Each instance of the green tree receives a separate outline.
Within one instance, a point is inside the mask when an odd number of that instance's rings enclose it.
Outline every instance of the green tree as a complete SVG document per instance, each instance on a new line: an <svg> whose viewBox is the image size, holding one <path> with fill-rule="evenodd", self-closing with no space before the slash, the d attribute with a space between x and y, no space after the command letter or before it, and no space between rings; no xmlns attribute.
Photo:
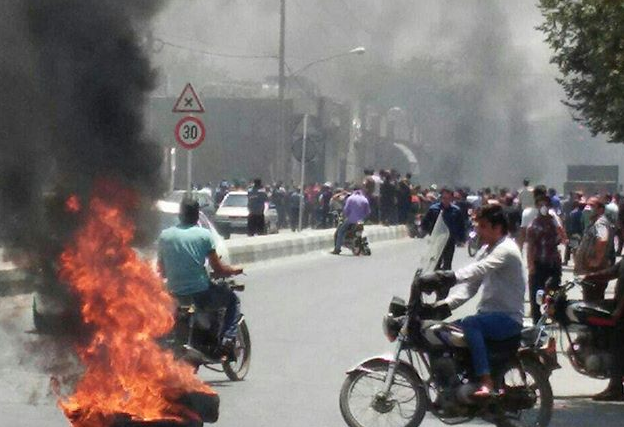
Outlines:
<svg viewBox="0 0 624 427"><path fill-rule="evenodd" d="M563 103L574 110L574 118L587 126L594 136L599 133L605 134L611 142L624 142L624 2L612 0L540 0L539 6L545 19L544 23L537 28L546 34L546 41L554 52L550 61L558 66L563 75L556 80L563 86L567 99Z"/></svg>

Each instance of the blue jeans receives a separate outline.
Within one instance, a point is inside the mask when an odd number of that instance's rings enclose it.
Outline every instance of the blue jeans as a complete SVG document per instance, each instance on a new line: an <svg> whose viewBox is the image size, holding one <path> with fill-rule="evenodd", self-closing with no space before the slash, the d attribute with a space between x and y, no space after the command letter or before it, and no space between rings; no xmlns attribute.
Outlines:
<svg viewBox="0 0 624 427"><path fill-rule="evenodd" d="M198 293L192 295L196 305L201 309L217 309L223 307L226 309L223 320L222 331L221 331L223 338L227 338L232 339L236 338L237 332L237 323L240 313L240 301L235 293L228 286L211 283L208 290Z"/></svg>
<svg viewBox="0 0 624 427"><path fill-rule="evenodd" d="M474 371L477 376L481 376L490 373L490 368L485 340L506 340L521 333L522 328L522 324L518 323L507 314L499 312L490 312L488 313L480 313L462 319L456 322L464 331L465 335L471 354Z"/></svg>
<svg viewBox="0 0 624 427"><path fill-rule="evenodd" d="M351 225L351 224L345 221L338 227L336 235L335 247L335 251L340 251L342 246L343 246L345 236L348 229Z"/></svg>

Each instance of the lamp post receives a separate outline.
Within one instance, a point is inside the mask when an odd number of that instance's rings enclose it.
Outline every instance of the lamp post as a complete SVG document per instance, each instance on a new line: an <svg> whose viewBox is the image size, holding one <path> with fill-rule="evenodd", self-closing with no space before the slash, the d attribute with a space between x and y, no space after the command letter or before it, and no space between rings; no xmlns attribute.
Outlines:
<svg viewBox="0 0 624 427"><path fill-rule="evenodd" d="M307 147L308 119L308 114L306 113L303 118L303 131L302 144L301 167L301 176L300 181L301 195L299 203L298 231L302 230L303 215L305 195L304 189L305 181L306 145ZM290 77L295 77L312 66L319 63L328 61L337 58L350 55L360 55L366 53L366 48L359 46L348 51L341 53L318 59L307 64L290 75Z"/></svg>

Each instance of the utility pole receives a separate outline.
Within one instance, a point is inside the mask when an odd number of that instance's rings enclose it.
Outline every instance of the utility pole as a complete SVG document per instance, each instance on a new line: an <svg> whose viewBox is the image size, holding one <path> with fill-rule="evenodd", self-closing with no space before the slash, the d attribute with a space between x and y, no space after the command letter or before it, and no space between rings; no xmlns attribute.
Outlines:
<svg viewBox="0 0 624 427"><path fill-rule="evenodd" d="M285 37L286 11L286 0L280 0L280 26L279 49L279 66L278 89L278 107L279 113L278 122L278 132L276 156L276 165L275 170L277 179L286 181L286 149L285 147L286 127L284 98L285 94Z"/></svg>

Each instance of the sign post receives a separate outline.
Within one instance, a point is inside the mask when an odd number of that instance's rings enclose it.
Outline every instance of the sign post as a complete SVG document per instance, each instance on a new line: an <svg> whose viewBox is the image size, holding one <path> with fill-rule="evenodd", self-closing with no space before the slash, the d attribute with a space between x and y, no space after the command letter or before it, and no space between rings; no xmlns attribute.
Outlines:
<svg viewBox="0 0 624 427"><path fill-rule="evenodd" d="M206 134L206 130L202 120L191 115L187 115L178 121L175 128L174 133L176 140L183 148L187 150L187 192L190 194L192 190L192 150L198 147L204 141ZM173 113L205 113L204 107L191 84L187 83L177 100L172 110Z"/></svg>
<svg viewBox="0 0 624 427"><path fill-rule="evenodd" d="M306 113L303 119L303 129L302 150L301 173L300 185L301 191L301 196L299 202L298 232L302 230L302 225L304 205L305 191L304 193L305 175L306 153L306 147L308 124L308 114Z"/></svg>
<svg viewBox="0 0 624 427"><path fill-rule="evenodd" d="M175 136L178 143L187 150L187 191L190 195L192 183L192 150L198 147L202 143L205 138L206 131L203 122L198 118L191 116L186 116L179 120L175 128Z"/></svg>

